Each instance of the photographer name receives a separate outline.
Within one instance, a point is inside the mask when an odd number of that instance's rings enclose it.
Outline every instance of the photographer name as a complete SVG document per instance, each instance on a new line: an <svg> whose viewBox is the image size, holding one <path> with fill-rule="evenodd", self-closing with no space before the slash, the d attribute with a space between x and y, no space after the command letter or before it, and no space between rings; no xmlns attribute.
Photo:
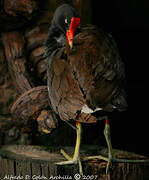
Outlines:
<svg viewBox="0 0 149 180"><path fill-rule="evenodd" d="M61 176L62 175L54 176L52 175L48 178L42 175L43 176L37 175L32 175L34 176L26 175L24 176L20 175L16 176L10 175L5 175L3 179L8 180L25 180L23 179L27 180L31 180L29 179L36 180L45 180L49 179L54 180L72 180L72 177L67 175Z"/></svg>
<svg viewBox="0 0 149 180"><path fill-rule="evenodd" d="M11 175L5 175L3 179L10 180L22 180L27 179L25 180L29 179L28 180L30 179L35 180L44 180L49 179L47 177L38 175L33 175L32 177L29 175L22 176L22 175L15 176Z"/></svg>

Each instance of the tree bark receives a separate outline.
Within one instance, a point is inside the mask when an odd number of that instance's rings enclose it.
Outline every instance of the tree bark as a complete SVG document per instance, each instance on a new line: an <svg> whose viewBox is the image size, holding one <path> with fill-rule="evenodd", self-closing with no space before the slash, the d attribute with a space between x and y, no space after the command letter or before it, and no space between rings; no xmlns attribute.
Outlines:
<svg viewBox="0 0 149 180"><path fill-rule="evenodd" d="M18 176L16 177L22 176L22 179L28 178L29 179L37 177L42 179L46 179L62 177L75 179L75 175L79 173L78 170L78 165L66 165L62 166L54 164L57 162L64 161L64 157L59 153L60 147L49 147L27 146L20 146L14 145L12 146L5 146L1 147L0 152L0 176L1 178L13 176ZM115 150L115 154L118 156L129 159L144 159L147 161L143 163L113 163L107 175L106 175L105 171L107 163L96 159L84 162L83 163L83 170L84 174L83 179L87 179L110 180L147 180L149 177L149 161L146 157L118 150ZM93 146L85 146L81 148L81 157L87 155L85 154L94 155L96 151L97 155L98 153L106 155L107 149ZM73 147L63 147L68 153L73 152Z"/></svg>
<svg viewBox="0 0 149 180"><path fill-rule="evenodd" d="M12 1L6 0L0 0L0 10L1 8L0 15L0 26L1 32L11 31L22 28L26 27L29 23L32 20L36 17L38 12L39 8L38 2L34 0L26 0L28 1L20 0L10 0Z"/></svg>
<svg viewBox="0 0 149 180"><path fill-rule="evenodd" d="M57 124L56 117L52 113L51 108L49 104L48 95L47 86L40 86L33 88L28 91L27 91L20 96L13 105L11 109L11 112L14 119L15 124L23 130L23 132L32 132L35 127L34 128L37 119L38 125L38 130L40 131L45 130L44 132L57 127L56 122ZM19 118L19 122L18 120Z"/></svg>
<svg viewBox="0 0 149 180"><path fill-rule="evenodd" d="M29 81L29 76L26 70L25 63L26 65L26 59L24 53L24 39L22 35L18 32L8 32L10 33L5 33L2 38L4 46L6 58L8 63L8 68L9 70L13 81L19 94L20 94L30 89L31 89L31 84Z"/></svg>
<svg viewBox="0 0 149 180"><path fill-rule="evenodd" d="M51 113L51 108L48 102L48 94L46 88L43 91L42 87L47 83L46 67L47 69L47 60L44 56L44 48L43 44L46 38L53 15L55 9L63 3L67 3L74 4L78 8L80 12L81 6L81 0L47 0L43 2L32 0L14 0L10 1L6 0L0 0L0 6L1 10L0 15L0 33L1 37L0 42L0 71L1 69L0 86L1 91L0 94L0 113L10 115L10 120L13 124L11 128L15 129L13 126L17 126L22 133L33 133L31 129L47 132L52 128L56 127L57 121L55 115ZM10 73L9 79L12 84L8 83L7 72L4 72L4 67L3 62L8 67L9 75ZM1 123L1 128L3 131L3 124ZM40 98L35 100L36 99L32 97ZM8 69L5 67L5 71Z"/></svg>

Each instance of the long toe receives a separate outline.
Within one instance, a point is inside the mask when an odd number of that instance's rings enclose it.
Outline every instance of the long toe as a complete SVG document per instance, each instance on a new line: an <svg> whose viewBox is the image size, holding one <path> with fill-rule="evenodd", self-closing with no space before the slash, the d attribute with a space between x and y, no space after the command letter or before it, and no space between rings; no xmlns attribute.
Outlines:
<svg viewBox="0 0 149 180"><path fill-rule="evenodd" d="M116 160L112 158L114 157L109 157L109 158L101 155L97 155L95 156L90 156L82 158L82 161L86 161L94 159L98 159L103 160L107 162L106 170L106 174L108 174L109 168L112 162L112 161Z"/></svg>
<svg viewBox="0 0 149 180"><path fill-rule="evenodd" d="M56 165L64 165L77 164L79 165L79 171L80 175L84 175L83 174L82 164L80 159L71 159L73 160L64 161L56 163Z"/></svg>
<svg viewBox="0 0 149 180"><path fill-rule="evenodd" d="M73 164L77 164L77 161L75 160L67 160L69 161L64 161L56 163L58 165L64 165Z"/></svg>

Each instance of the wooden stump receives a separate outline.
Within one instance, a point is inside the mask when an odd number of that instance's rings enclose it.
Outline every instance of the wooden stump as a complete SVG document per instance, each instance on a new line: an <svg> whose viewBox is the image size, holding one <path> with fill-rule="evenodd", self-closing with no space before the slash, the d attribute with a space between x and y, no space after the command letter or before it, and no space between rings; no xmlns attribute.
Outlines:
<svg viewBox="0 0 149 180"><path fill-rule="evenodd" d="M22 28L22 29L28 25L31 20L35 19L39 12L39 6L37 1L33 0L25 0L27 1L21 0L10 0L12 1L6 0L1 0L0 3L0 9L1 7L0 16L0 26L1 32L11 31Z"/></svg>
<svg viewBox="0 0 149 180"><path fill-rule="evenodd" d="M29 179L60 179L76 179L80 177L78 174L78 165L69 165L61 166L54 163L64 161L64 157L60 153L60 147L49 147L29 146L13 145L11 146L2 146L0 149L0 178L6 179L10 178ZM106 163L100 160L94 159L95 160L83 162L83 167L84 175L82 179L114 180L149 180L149 159L143 156L137 155L133 153L123 152L125 151L114 150L117 156L129 159L146 159L146 162L138 163L112 163L110 170L108 175L105 174ZM107 149L93 146L82 146L81 151L81 157L87 155L93 155L98 154L107 155ZM73 147L66 147L62 149L64 149L71 154L73 151Z"/></svg>

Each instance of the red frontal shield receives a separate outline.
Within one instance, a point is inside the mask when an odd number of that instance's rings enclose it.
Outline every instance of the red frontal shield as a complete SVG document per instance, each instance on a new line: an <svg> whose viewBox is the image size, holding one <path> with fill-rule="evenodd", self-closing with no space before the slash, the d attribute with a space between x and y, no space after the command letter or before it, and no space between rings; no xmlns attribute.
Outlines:
<svg viewBox="0 0 149 180"><path fill-rule="evenodd" d="M67 32L66 37L67 35L68 42L73 39L75 31L79 26L80 24L80 18L78 17L74 17L71 19L70 28Z"/></svg>

